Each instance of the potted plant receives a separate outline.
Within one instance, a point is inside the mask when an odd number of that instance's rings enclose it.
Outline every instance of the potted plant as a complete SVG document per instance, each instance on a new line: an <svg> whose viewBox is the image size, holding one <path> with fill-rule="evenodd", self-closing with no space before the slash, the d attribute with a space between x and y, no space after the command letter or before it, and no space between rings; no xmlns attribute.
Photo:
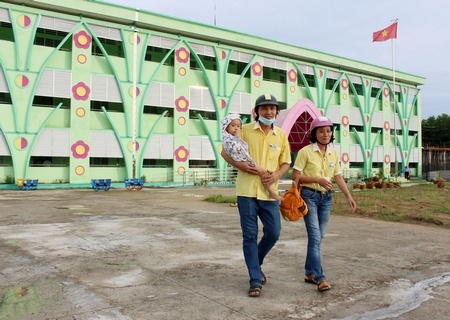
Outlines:
<svg viewBox="0 0 450 320"><path fill-rule="evenodd" d="M364 180L366 185L366 188L369 189L373 189L374 187L374 182L372 178L374 177L370 178L367 178Z"/></svg>
<svg viewBox="0 0 450 320"><path fill-rule="evenodd" d="M446 183L446 181L442 176L438 175L433 181L433 183L435 183L438 187L439 188L444 188Z"/></svg>

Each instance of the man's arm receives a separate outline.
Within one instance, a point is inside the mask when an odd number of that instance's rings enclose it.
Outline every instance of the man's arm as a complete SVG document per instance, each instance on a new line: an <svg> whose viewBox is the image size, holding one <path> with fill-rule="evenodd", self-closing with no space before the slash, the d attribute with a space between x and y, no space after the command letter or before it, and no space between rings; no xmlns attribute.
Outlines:
<svg viewBox="0 0 450 320"><path fill-rule="evenodd" d="M285 173L289 170L290 166L290 164L288 163L283 163L280 167L278 171L272 172L268 172L270 173L263 177L262 176L262 180L263 184L268 185L270 185L281 179Z"/></svg>
<svg viewBox="0 0 450 320"><path fill-rule="evenodd" d="M256 168L250 165L250 163L246 161L236 161L231 158L225 151L222 147L221 155L226 162L228 163L232 166L244 172L254 174L258 174L258 172Z"/></svg>

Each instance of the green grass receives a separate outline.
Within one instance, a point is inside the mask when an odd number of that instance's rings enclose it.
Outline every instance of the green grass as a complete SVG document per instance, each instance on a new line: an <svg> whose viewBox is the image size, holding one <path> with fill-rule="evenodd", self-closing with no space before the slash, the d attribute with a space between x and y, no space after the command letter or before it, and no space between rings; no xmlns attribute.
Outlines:
<svg viewBox="0 0 450 320"><path fill-rule="evenodd" d="M430 183L419 183L408 186L402 186L397 188L353 190L350 191L358 206L357 211L352 215L346 199L342 192L337 192L333 194L333 205L332 214L336 215L365 217L373 219L396 222L428 224L438 225L443 227L450 228L450 190L446 188L439 188L435 185ZM236 203L236 196L224 196L220 194L213 194L204 199L205 201L217 203Z"/></svg>
<svg viewBox="0 0 450 320"><path fill-rule="evenodd" d="M387 221L394 221L412 223L429 223L450 228L450 205L448 205L450 198L450 191L446 188L439 188L435 185L430 183L425 183L406 187L382 189L366 189L358 191L351 189L351 193L358 206L357 212L353 215ZM332 214L352 216L344 194L340 192L336 192L333 196L333 207Z"/></svg>
<svg viewBox="0 0 450 320"><path fill-rule="evenodd" d="M224 196L220 194L213 194L205 198L205 201L209 202L218 203L236 203L237 201L237 197L235 196Z"/></svg>

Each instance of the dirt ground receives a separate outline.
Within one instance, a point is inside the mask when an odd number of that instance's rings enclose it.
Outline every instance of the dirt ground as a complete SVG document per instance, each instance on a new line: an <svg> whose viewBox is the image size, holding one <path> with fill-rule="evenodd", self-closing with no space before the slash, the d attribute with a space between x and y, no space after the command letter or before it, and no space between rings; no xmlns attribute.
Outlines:
<svg viewBox="0 0 450 320"><path fill-rule="evenodd" d="M325 273L332 287L331 291L319 293L314 285L303 283L303 267L306 245L306 235L303 222L282 222L282 233L279 241L266 259L263 269L268 279L260 298L247 298L248 278L241 250L241 234L237 209L225 204L211 204L202 200L209 194L234 195L234 188L145 188L139 191L128 191L121 188L95 192L89 189L63 189L29 191L0 190L0 319L235 319L239 320L260 319L447 319L450 312L450 232L438 227L376 221L365 218L332 216L322 248Z"/></svg>

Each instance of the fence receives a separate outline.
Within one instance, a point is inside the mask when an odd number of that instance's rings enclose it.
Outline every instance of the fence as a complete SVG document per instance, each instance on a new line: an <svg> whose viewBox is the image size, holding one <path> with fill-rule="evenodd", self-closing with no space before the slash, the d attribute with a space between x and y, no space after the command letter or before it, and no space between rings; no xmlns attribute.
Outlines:
<svg viewBox="0 0 450 320"><path fill-rule="evenodd" d="M237 172L234 168L229 167L222 178L223 173L221 170L213 168L194 168L185 171L177 178L172 171L172 173L164 173L151 175L150 177L146 177L146 186L215 186L213 185L222 186L230 186L235 184Z"/></svg>

